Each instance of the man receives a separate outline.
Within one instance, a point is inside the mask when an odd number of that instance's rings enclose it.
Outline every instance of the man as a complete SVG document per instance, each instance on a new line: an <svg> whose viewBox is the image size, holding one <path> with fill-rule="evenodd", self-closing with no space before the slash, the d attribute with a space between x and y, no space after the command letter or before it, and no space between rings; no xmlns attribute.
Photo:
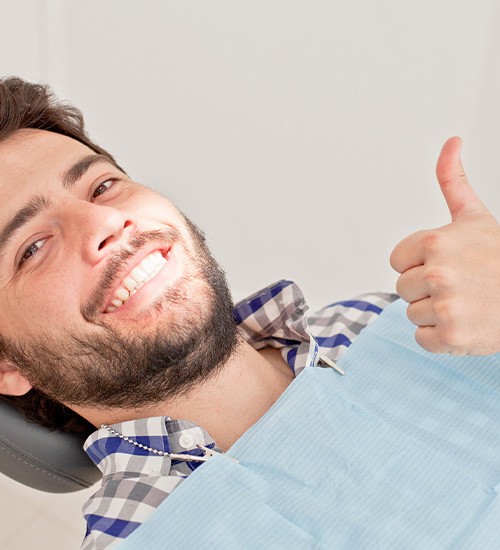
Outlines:
<svg viewBox="0 0 500 550"><path fill-rule="evenodd" d="M46 88L10 78L0 84L0 303L0 392L40 423L69 430L97 429L86 442L86 450L104 472L103 486L85 506L88 528L84 548L103 548L131 534L176 487L214 451L227 451L278 399L296 375L310 363L311 342L318 346L312 364L333 365L359 335L397 296L379 293L332 305L310 315L299 289L289 281L276 283L233 308L223 274L210 254L200 231L165 198L130 179L109 154L89 140L84 131L80 113L57 102ZM498 225L467 184L459 159L460 140L452 139L445 144L438 165L438 177L454 221L443 228L410 236L395 249L391 263L401 274L397 290L409 303L408 316L417 326L417 340L430 351L458 354L488 354L500 350L500 336L494 324L500 272L500 237Z"/></svg>

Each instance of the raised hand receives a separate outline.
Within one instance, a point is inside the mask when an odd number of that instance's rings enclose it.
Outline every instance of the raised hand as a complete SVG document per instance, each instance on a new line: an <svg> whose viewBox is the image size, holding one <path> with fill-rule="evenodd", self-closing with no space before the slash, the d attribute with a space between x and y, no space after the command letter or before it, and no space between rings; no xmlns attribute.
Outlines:
<svg viewBox="0 0 500 550"><path fill-rule="evenodd" d="M437 165L437 177L451 215L452 223L436 229L420 231L408 236L396 246L391 255L391 266L401 274L397 282L397 292L409 304L407 312L409 320L417 326L416 341L428 351L461 355L484 355L500 351L500 226L469 184L460 159L462 139L455 137L449 139L443 146Z"/></svg>

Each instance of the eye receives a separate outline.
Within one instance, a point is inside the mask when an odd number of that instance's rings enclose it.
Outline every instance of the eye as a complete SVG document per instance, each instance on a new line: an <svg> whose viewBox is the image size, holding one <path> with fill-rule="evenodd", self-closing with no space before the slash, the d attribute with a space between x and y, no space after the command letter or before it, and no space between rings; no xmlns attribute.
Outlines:
<svg viewBox="0 0 500 550"><path fill-rule="evenodd" d="M20 265L27 261L39 251L43 246L47 240L46 238L42 238L37 240L32 243L25 249L20 261Z"/></svg>
<svg viewBox="0 0 500 550"><path fill-rule="evenodd" d="M107 180L104 180L106 181L100 183L95 189L92 195L92 198L96 198L101 195L105 193L110 188L111 188L115 181L115 180L111 178Z"/></svg>

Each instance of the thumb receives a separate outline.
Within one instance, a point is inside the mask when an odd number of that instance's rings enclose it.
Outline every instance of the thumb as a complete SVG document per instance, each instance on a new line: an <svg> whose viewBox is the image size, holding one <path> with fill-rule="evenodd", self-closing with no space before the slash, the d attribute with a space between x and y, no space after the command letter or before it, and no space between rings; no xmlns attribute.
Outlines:
<svg viewBox="0 0 500 550"><path fill-rule="evenodd" d="M436 172L441 189L448 206L453 222L467 215L476 214L484 214L489 212L468 181L461 160L460 156L462 145L462 140L458 137L452 137L445 142L442 149L437 163Z"/></svg>

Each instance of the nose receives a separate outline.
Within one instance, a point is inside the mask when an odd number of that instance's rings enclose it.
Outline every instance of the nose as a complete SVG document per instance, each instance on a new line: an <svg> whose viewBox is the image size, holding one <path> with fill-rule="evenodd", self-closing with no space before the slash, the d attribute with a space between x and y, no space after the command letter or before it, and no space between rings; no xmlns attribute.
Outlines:
<svg viewBox="0 0 500 550"><path fill-rule="evenodd" d="M80 237L79 241L83 258L88 264L95 265L116 248L127 244L131 234L136 227L136 223L130 214L115 208L82 201L77 207L77 212L73 213L72 219L76 232Z"/></svg>

